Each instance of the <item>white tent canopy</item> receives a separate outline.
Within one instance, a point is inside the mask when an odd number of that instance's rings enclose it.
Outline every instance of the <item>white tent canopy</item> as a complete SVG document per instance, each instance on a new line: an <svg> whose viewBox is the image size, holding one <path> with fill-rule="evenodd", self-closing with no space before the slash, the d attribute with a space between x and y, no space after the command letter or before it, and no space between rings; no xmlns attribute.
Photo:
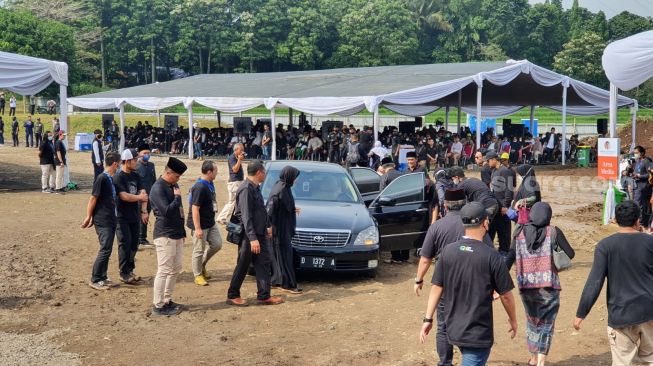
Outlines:
<svg viewBox="0 0 653 366"><path fill-rule="evenodd" d="M156 110L182 103L189 111L189 132L192 136L192 118L191 107L195 103L225 112L239 112L263 105L273 114L276 106L284 106L306 113L318 115L350 115L366 109L374 114L375 139L378 131L378 110L381 105L400 114L415 116L427 114L441 107L455 106L478 117L476 143L480 145L480 121L484 116L497 117L513 113L525 107L541 106L562 111L564 127L567 113L578 115L591 115L608 112L610 95L607 91L540 67L526 60L509 62L481 62L398 66L277 73L202 75L168 82L135 87L72 98L68 101L78 107L90 109L108 109L119 108L122 112L126 103L147 110ZM637 101L620 96L618 102L619 106L633 106ZM277 142L273 140L273 159ZM124 118L120 127L124 129Z"/></svg>
<svg viewBox="0 0 653 366"><path fill-rule="evenodd" d="M0 88L9 90L22 95L34 95L46 88L54 81L60 85L60 107L61 113L60 124L62 129L68 131L67 116L67 97L68 75L68 65L63 62L53 61L0 51Z"/></svg>
<svg viewBox="0 0 653 366"><path fill-rule="evenodd" d="M604 51L602 58L602 64L606 74L611 83L622 90L630 90L638 86L653 76L653 30L634 35L614 42L608 45Z"/></svg>

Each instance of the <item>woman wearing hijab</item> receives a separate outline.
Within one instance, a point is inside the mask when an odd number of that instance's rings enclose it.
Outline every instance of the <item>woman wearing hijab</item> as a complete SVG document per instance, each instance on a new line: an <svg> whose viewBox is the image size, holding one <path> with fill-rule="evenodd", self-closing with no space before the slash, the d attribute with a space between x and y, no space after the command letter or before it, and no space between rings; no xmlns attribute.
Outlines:
<svg viewBox="0 0 653 366"><path fill-rule="evenodd" d="M370 151L368 155L369 159L369 167L375 170L377 170L380 165L380 163L389 153L387 149L383 147L380 141L376 141L373 148Z"/></svg>
<svg viewBox="0 0 653 366"><path fill-rule="evenodd" d="M513 238L510 254L507 260L508 269L515 260L517 282L526 314L527 322L526 332L528 349L530 353L529 365L543 366L549 351L554 331L555 320L559 309L560 301L559 293L561 289L560 280L552 258L552 251L556 246L560 246L570 258L574 258L574 252L560 229L550 225L552 214L550 204L543 202L538 202L533 205L529 214L529 221L517 230Z"/></svg>
<svg viewBox="0 0 653 366"><path fill-rule="evenodd" d="M294 269L293 252L291 240L295 234L296 226L296 216L300 210L296 208L294 199L291 188L300 173L299 170L291 166L286 166L281 170L279 178L273 187L267 202L267 207L268 215L272 224L273 236L273 245L275 257L272 266L273 271L271 282L273 286L281 287L286 292L294 294L298 294L303 291L298 288Z"/></svg>
<svg viewBox="0 0 653 366"><path fill-rule="evenodd" d="M522 181L513 199L513 206L516 211L525 210L525 212L519 215L517 223L519 225L524 225L528 220L528 213L534 204L541 201L541 196L540 187L536 179L535 172L533 166L526 164L518 166L515 170L522 177Z"/></svg>

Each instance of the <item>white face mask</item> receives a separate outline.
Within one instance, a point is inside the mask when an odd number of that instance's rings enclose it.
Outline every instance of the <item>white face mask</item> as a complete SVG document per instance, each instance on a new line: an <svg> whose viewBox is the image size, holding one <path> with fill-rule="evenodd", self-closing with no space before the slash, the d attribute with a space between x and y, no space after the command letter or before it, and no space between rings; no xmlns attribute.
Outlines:
<svg viewBox="0 0 653 366"><path fill-rule="evenodd" d="M48 136L48 140L51 141L53 140L53 136Z"/></svg>
<svg viewBox="0 0 653 366"><path fill-rule="evenodd" d="M635 153L634 156L635 159L639 159L641 155L639 153Z"/></svg>

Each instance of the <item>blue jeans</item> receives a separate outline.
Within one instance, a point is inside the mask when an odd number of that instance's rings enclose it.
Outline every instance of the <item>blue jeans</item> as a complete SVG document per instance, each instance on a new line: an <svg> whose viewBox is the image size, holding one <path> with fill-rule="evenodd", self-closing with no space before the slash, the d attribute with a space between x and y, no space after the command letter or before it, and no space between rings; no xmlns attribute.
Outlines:
<svg viewBox="0 0 653 366"><path fill-rule="evenodd" d="M194 152L196 157L198 158L203 157L202 144L202 143L195 142L194 145Z"/></svg>
<svg viewBox="0 0 653 366"><path fill-rule="evenodd" d="M270 160L271 156L271 145L268 143L267 145L262 147L263 160Z"/></svg>
<svg viewBox="0 0 653 366"><path fill-rule="evenodd" d="M462 361L461 366L485 366L490 354L491 348L479 348L459 347L462 354Z"/></svg>

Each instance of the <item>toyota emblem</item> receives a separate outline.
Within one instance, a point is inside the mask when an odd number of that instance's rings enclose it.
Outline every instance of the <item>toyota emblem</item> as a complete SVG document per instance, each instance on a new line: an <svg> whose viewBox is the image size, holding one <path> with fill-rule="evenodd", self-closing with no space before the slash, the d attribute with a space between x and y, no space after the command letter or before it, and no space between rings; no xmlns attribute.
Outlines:
<svg viewBox="0 0 653 366"><path fill-rule="evenodd" d="M325 239L323 236L318 236L320 235L313 237L313 241L317 243L323 243Z"/></svg>

